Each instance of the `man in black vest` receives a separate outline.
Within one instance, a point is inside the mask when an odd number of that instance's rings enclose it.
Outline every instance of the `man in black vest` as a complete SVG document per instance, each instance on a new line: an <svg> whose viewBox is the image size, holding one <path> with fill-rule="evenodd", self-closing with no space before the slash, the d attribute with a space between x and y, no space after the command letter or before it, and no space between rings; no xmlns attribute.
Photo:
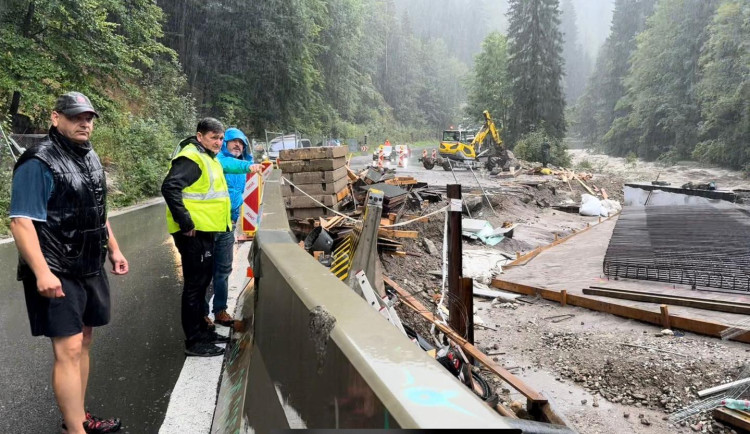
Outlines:
<svg viewBox="0 0 750 434"><path fill-rule="evenodd" d="M120 251L107 219L105 172L89 141L97 114L87 97L79 92L69 92L59 97L51 115L52 126L47 139L23 153L14 168L10 213L11 221L10 228L20 254L17 278L23 282L32 335L51 337L54 354L52 385L63 419L63 430L70 434L115 432L120 429L120 419L100 419L85 411L84 403L89 371L89 356L94 327L106 325L110 318L109 284L103 266L107 255L112 265L112 274L128 273L128 262Z"/></svg>

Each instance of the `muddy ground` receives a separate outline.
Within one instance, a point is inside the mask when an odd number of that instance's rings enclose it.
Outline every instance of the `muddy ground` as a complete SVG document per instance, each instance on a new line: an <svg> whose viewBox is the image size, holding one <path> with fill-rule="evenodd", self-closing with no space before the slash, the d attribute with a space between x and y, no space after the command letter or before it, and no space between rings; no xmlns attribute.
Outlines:
<svg viewBox="0 0 750 434"><path fill-rule="evenodd" d="M699 415L675 426L668 421L668 416L698 399L696 391L734 380L750 358L750 346L691 334L662 335L657 327L575 307L561 308L558 304L526 297L524 302L494 304L488 299L475 298L475 310L485 326L474 328L477 346L550 399L554 407L580 433L654 433L693 432L734 433L707 415ZM477 174L483 193L472 175L412 167L396 172L438 186L458 181L462 184L465 197L474 201L473 217L488 220L495 228L506 222L517 224L513 236L490 248L480 241L464 240L463 249L499 252L512 257L553 241L556 234L563 235L597 222L599 218L583 217L553 207L578 203L585 188L576 182L568 184L555 176L522 175L515 178L493 178L482 172ZM626 161L576 150L571 152L576 169L594 174L586 184L606 189L612 199L622 200L622 185L626 182L660 179L674 184L714 181L719 188L748 187L749 183L741 173L686 164L666 168L650 163ZM443 243L444 219L439 215L426 222L407 228L419 231L420 239L403 241L409 256L402 257L382 256L384 273L421 298L423 304L434 309L434 295L440 292L441 279L435 275L441 268L440 254L431 254L423 239L431 240L439 251ZM488 371L482 370L501 401L511 407L515 401L523 402L523 397ZM429 327L420 316L400 306L403 319L423 335L429 333ZM425 213L446 205L442 203L433 205ZM573 315L558 322L563 314ZM490 210L484 192L493 206Z"/></svg>

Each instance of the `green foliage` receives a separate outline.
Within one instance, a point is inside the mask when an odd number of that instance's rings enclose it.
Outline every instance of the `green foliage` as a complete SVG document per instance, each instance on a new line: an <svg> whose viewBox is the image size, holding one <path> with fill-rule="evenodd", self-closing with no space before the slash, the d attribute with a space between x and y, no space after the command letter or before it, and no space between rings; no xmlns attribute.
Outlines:
<svg viewBox="0 0 750 434"><path fill-rule="evenodd" d="M527 161L538 162L542 162L542 145L546 140L550 145L550 159L549 163L561 167L569 167L571 163L569 155L567 153L567 148L561 140L547 134L544 129L539 129L523 136L517 143L513 151L516 157Z"/></svg>
<svg viewBox="0 0 750 434"><path fill-rule="evenodd" d="M124 116L103 125L97 125L92 138L94 146L115 186L109 193L108 199L111 205L116 207L130 205L140 200L159 195L161 183L166 173L170 155L178 143L177 139L167 126L152 119L144 119L131 116Z"/></svg>
<svg viewBox="0 0 750 434"><path fill-rule="evenodd" d="M38 130L46 130L51 109L57 96L65 91L78 90L88 95L102 117L97 121L92 141L104 164L110 178L109 204L117 206L131 204L138 200L156 195L167 167L167 160L179 137L194 129L196 115L193 100L189 93L174 52L158 41L163 35L161 25L164 16L161 9L151 0L6 0L7 7L0 10L0 110L7 114L12 95L20 95L19 113L27 115ZM3 158L0 175L0 233L6 229L12 164L5 164L10 158Z"/></svg>
<svg viewBox="0 0 750 434"><path fill-rule="evenodd" d="M510 114L510 124L504 137L510 147L521 137L536 127L543 125L549 135L562 140L566 129L564 113L565 103L561 86L563 75L562 46L563 38L559 29L560 15L558 0L509 0L508 69L512 82L511 87L512 91L513 109Z"/></svg>
<svg viewBox="0 0 750 434"><path fill-rule="evenodd" d="M582 160L577 163L576 168L576 169L580 171L589 171L593 169L593 166L589 160L585 159Z"/></svg>
<svg viewBox="0 0 750 434"><path fill-rule="evenodd" d="M704 121L700 126L700 136L702 140L695 148L692 153L693 158L701 161L719 164L739 169L750 163L750 111L747 106L750 99L750 51L748 47L747 39L750 34L750 4L745 1L726 1L717 10L712 23L708 27L708 40L704 46L700 60L703 74L698 86L697 96Z"/></svg>
<svg viewBox="0 0 750 434"><path fill-rule="evenodd" d="M482 44L482 52L476 56L473 74L468 81L469 95L466 111L468 116L474 121L483 121L483 111L488 110L495 120L504 126L508 123L512 106L511 87L511 82L508 72L507 38L498 32L494 32L487 36Z"/></svg>
<svg viewBox="0 0 750 434"><path fill-rule="evenodd" d="M635 168L637 166L638 158L634 151L633 153L632 151L626 155L625 160L626 165L631 168Z"/></svg>

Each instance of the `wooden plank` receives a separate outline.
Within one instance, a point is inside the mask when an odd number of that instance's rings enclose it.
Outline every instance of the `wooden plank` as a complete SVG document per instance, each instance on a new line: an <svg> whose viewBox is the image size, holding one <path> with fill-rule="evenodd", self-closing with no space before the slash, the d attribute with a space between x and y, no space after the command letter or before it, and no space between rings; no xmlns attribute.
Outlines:
<svg viewBox="0 0 750 434"><path fill-rule="evenodd" d="M333 171L345 166L346 162L345 158L337 158L333 159L324 159L300 161L288 160L290 161L281 161L277 164L284 174L292 173L307 172L329 171Z"/></svg>
<svg viewBox="0 0 750 434"><path fill-rule="evenodd" d="M624 299L629 300L689 307L717 311L741 314L750 314L750 304L744 303L738 303L720 300L701 299L699 298L667 295L612 288L593 286L594 287L582 289L584 294L601 296L619 299Z"/></svg>
<svg viewBox="0 0 750 434"><path fill-rule="evenodd" d="M342 200L351 193L350 192L347 182L347 185L341 190L336 193L336 198L337 202L341 201Z"/></svg>
<svg viewBox="0 0 750 434"><path fill-rule="evenodd" d="M567 294L567 304L637 320L661 326L663 320L661 312L654 312L634 307L621 305L598 300L583 296ZM721 337L720 332L728 328L727 325L674 315L670 315L669 319L672 328L693 332L709 336ZM553 301L560 302L561 298L560 292L497 279L493 279L491 286L512 292L541 297ZM731 339L740 342L750 343L750 332L746 332Z"/></svg>
<svg viewBox="0 0 750 434"><path fill-rule="evenodd" d="M348 147L316 147L312 148L304 148L281 150L279 153L279 159L283 161L288 160L304 160L327 159L345 157L348 151Z"/></svg>
<svg viewBox="0 0 750 434"><path fill-rule="evenodd" d="M419 235L418 231L396 230L392 230L384 228L380 228L378 234L380 237L397 238L409 238L416 239Z"/></svg>
<svg viewBox="0 0 750 434"><path fill-rule="evenodd" d="M434 324L465 351L496 374L531 401L542 403L547 403L547 399L531 388L520 379L496 363L486 355L469 343L462 337L457 334L449 327L435 318L433 314L422 305L418 300L387 276L383 276L385 283L392 287L397 291L404 302L426 319Z"/></svg>
<svg viewBox="0 0 750 434"><path fill-rule="evenodd" d="M337 181L329 183L299 184L295 183L294 186L285 183L282 187L282 192L283 196L302 196L306 193L311 195L322 194L331 194L343 190L348 184L348 178L343 178Z"/></svg>
<svg viewBox="0 0 750 434"><path fill-rule="evenodd" d="M575 178L591 195L596 197L596 195L594 191L579 178L576 175Z"/></svg>
<svg viewBox="0 0 750 434"><path fill-rule="evenodd" d="M713 418L720 421L723 423L746 432L750 432L750 413L718 406L713 412Z"/></svg>
<svg viewBox="0 0 750 434"><path fill-rule="evenodd" d="M347 177L347 167L341 167L331 171L322 171L291 173L286 177L296 184L331 183Z"/></svg>

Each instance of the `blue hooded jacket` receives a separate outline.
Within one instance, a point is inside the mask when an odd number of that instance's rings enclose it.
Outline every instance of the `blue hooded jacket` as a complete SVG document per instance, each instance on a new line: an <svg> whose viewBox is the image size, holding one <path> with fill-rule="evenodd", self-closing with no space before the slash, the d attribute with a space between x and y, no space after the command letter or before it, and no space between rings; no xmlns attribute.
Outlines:
<svg viewBox="0 0 750 434"><path fill-rule="evenodd" d="M242 131L236 128L230 128L225 131L222 148L217 157L226 173L228 169L240 165L245 166L253 164L253 158L248 139ZM243 199L243 194L246 178L246 174L229 174L225 173L231 202L231 218L234 223L238 220ZM242 155L238 157L233 156L227 148L227 143L235 139L241 139L245 144Z"/></svg>

